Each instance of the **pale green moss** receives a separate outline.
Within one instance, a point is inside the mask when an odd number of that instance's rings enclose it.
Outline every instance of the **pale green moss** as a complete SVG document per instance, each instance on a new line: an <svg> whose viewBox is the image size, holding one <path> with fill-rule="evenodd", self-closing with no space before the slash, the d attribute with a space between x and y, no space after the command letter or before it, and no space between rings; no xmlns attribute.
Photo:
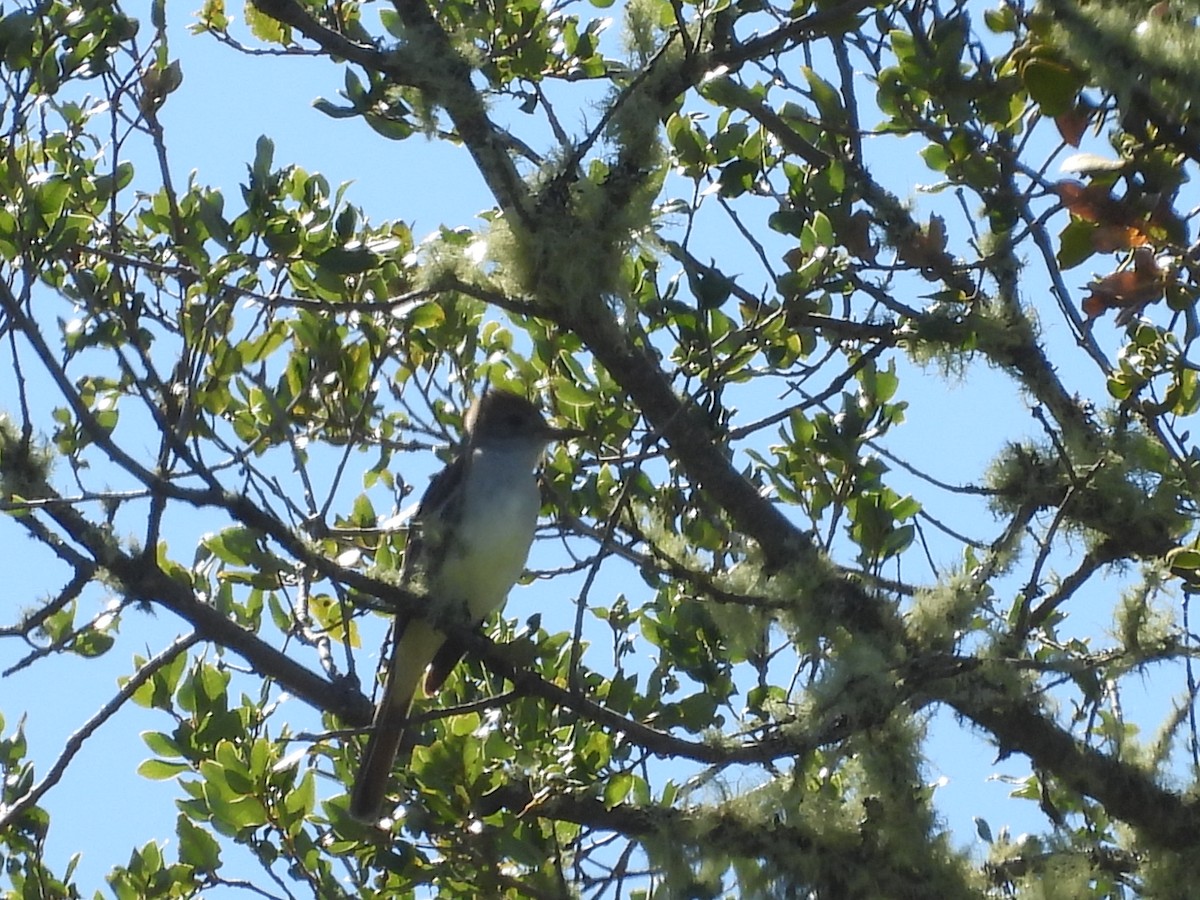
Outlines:
<svg viewBox="0 0 1200 900"><path fill-rule="evenodd" d="M1127 651L1138 653L1175 643L1175 635L1180 634L1174 606L1165 602L1159 602L1158 598L1163 588L1163 574L1153 568L1146 568L1140 583L1124 592L1114 612L1114 633Z"/></svg>
<svg viewBox="0 0 1200 900"><path fill-rule="evenodd" d="M1195 3L1160 4L1149 0L1139 2L1091 0L1085 4L1068 0L1055 0L1048 4L1058 24L1055 34L1071 57L1125 104L1136 86L1147 90L1167 106L1178 109L1189 109L1200 92L1200 34L1189 19L1200 11Z"/></svg>
<svg viewBox="0 0 1200 900"><path fill-rule="evenodd" d="M918 591L908 617L908 625L914 638L929 647L948 647L956 643L960 633L970 625L972 619L992 601L992 590L987 582L980 583L975 572L959 570L946 574L938 585Z"/></svg>
<svg viewBox="0 0 1200 900"><path fill-rule="evenodd" d="M24 441L20 430L7 414L0 414L0 495L17 500L43 496L50 475L52 458L48 448Z"/></svg>

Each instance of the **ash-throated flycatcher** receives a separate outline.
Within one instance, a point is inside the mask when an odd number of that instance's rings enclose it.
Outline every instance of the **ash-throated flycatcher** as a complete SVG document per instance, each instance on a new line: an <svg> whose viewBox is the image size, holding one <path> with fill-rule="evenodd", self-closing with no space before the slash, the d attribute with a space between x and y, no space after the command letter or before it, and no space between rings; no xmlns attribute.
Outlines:
<svg viewBox="0 0 1200 900"><path fill-rule="evenodd" d="M464 651L437 628L438 621L477 625L501 606L523 570L534 534L541 503L537 480L533 473L548 442L582 435L580 431L551 428L531 401L514 394L489 388L465 417L466 443L457 457L433 478L417 510L416 532L409 538L404 565L405 581L424 593L431 608L429 617L398 617L393 635L393 651L386 682L350 798L350 812L357 820L372 824L379 820L388 783L398 752L410 742L406 727L417 686L427 669L425 693L437 691Z"/></svg>

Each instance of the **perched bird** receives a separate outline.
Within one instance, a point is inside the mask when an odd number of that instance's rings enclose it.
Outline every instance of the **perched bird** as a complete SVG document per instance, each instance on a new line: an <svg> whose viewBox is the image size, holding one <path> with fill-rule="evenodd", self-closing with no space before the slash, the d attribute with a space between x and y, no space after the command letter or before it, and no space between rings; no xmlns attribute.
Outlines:
<svg viewBox="0 0 1200 900"><path fill-rule="evenodd" d="M410 537L404 565L405 582L426 597L430 615L398 617L394 629L393 650L384 688L351 795L349 811L357 820L373 824L379 820L388 783L398 752L408 748L407 722L418 685L424 675L426 693L435 693L463 654L463 649L436 628L437 621L477 625L503 605L510 590L522 573L533 537L542 500L534 471L549 441L579 436L581 431L551 428L531 401L512 393L489 388L474 404L465 419L466 439L460 453L432 480L418 507L415 532Z"/></svg>

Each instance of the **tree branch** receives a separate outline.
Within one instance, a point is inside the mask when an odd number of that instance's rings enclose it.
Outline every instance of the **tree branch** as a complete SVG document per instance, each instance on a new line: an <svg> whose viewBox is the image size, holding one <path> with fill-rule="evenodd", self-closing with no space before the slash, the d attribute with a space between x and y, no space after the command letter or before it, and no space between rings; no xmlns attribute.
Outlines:
<svg viewBox="0 0 1200 900"><path fill-rule="evenodd" d="M7 807L0 804L0 833L12 825L23 812L36 803L56 784L60 781L68 766L82 748L84 743L133 696L135 692L161 669L181 654L202 640L201 634L195 633L177 638L171 645L149 660L122 686L114 697L109 701L80 728L68 738L65 748L50 767L43 779Z"/></svg>
<svg viewBox="0 0 1200 900"><path fill-rule="evenodd" d="M1088 746L1049 720L1027 693L1013 688L1013 675L1002 673L997 679L982 668L974 668L931 687L937 698L993 736L1002 755L1019 752L1029 757L1035 767L1050 772L1069 787L1102 803L1109 814L1137 829L1145 839L1161 847L1182 851L1193 848L1200 829L1200 811L1195 800L1165 789L1156 783L1150 773L1133 762L1116 759Z"/></svg>
<svg viewBox="0 0 1200 900"><path fill-rule="evenodd" d="M333 683L293 660L197 597L190 586L171 577L151 561L153 555L132 556L122 551L108 534L88 521L65 502L45 506L46 512L78 543L86 548L100 566L107 570L127 596L156 603L169 609L194 626L199 636L228 648L244 658L259 675L276 680L288 690L318 709L331 712L351 725L362 726L370 722L374 711L371 702L346 679ZM53 492L47 487L47 499L53 498Z"/></svg>

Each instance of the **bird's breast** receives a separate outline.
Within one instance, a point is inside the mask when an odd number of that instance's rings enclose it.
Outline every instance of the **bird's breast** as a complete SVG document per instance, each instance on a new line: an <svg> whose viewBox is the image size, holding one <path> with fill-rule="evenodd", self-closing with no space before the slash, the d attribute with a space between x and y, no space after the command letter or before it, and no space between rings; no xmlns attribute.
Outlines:
<svg viewBox="0 0 1200 900"><path fill-rule="evenodd" d="M503 603L509 591L523 571L535 531L540 505L540 496L536 480L527 466L523 469L511 461L482 454L473 459L457 526L450 537L437 586L440 593L466 602L473 618L481 619Z"/></svg>

